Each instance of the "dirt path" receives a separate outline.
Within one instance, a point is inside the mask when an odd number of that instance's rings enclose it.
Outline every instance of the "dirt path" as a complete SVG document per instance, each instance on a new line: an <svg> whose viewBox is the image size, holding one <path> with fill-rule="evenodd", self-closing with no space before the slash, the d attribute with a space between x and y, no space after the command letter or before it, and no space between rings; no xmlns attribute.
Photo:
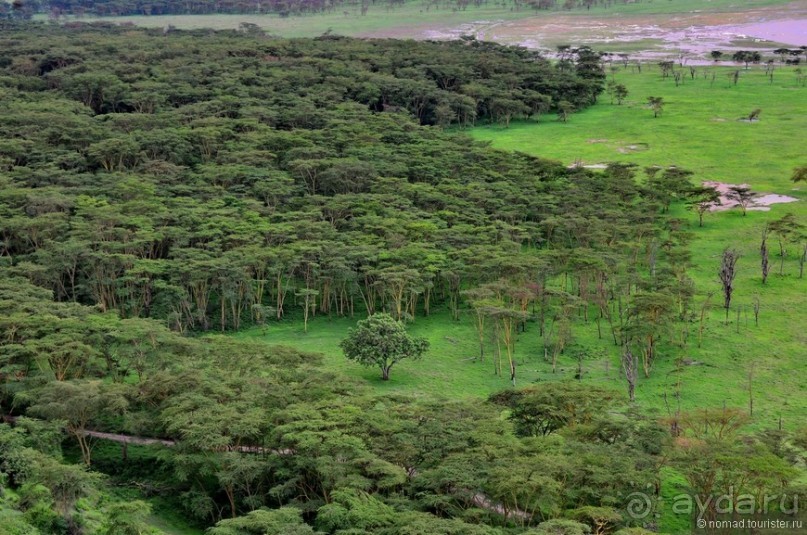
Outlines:
<svg viewBox="0 0 807 535"><path fill-rule="evenodd" d="M172 440L151 438L129 435L91 431L87 430L84 435L96 438L119 443L141 445L161 445L171 447L177 443Z"/></svg>

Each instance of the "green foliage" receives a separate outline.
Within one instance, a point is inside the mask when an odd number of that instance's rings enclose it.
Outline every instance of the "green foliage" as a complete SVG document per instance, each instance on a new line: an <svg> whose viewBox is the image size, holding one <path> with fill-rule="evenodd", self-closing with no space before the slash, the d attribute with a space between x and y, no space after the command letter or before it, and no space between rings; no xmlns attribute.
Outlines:
<svg viewBox="0 0 807 535"><path fill-rule="evenodd" d="M585 535L592 532L588 525L573 520L561 519L554 519L541 523L536 529L525 532L525 535Z"/></svg>
<svg viewBox="0 0 807 535"><path fill-rule="evenodd" d="M207 531L207 535L303 535L316 533L311 527L303 523L300 510L290 507L274 510L255 510L242 517L223 520Z"/></svg>
<svg viewBox="0 0 807 535"><path fill-rule="evenodd" d="M151 507L147 503L138 500L129 502L117 503L110 506L106 512L107 517L99 532L100 535L160 535L162 532L149 526L146 520L151 511Z"/></svg>
<svg viewBox="0 0 807 535"><path fill-rule="evenodd" d="M428 348L428 342L421 338L414 338L407 334L405 327L402 323L391 316L383 313L376 313L363 320L359 321L355 329L348 330L348 336L341 344L342 349L348 359L353 360L365 366L378 366L381 370L383 379L388 381L390 370L393 365L405 359L419 360Z"/></svg>
<svg viewBox="0 0 807 535"><path fill-rule="evenodd" d="M3 527L3 533L10 535L39 535L42 533L36 527L25 520L20 512L9 508L4 503L0 502L0 523Z"/></svg>
<svg viewBox="0 0 807 535"><path fill-rule="evenodd" d="M129 404L120 385L110 385L97 381L72 382L54 381L37 390L35 396L35 400L30 398L31 392L19 397L33 402L29 409L31 414L47 419L64 423L66 429L78 442L82 452L82 459L88 467L91 463L91 443L86 434L86 430L103 415L108 416L123 412Z"/></svg>
<svg viewBox="0 0 807 535"><path fill-rule="evenodd" d="M623 520L621 514L614 508L585 506L571 511L567 514L572 518L588 525L593 533L598 534L607 533L613 531L615 526L619 525Z"/></svg>
<svg viewBox="0 0 807 535"><path fill-rule="evenodd" d="M522 436L545 436L566 426L590 422L597 415L608 408L614 399L614 393L602 388L570 382L560 382L528 387L520 390L508 390L491 396L491 401L507 406L510 410L510 418L514 423L518 434Z"/></svg>
<svg viewBox="0 0 807 535"><path fill-rule="evenodd" d="M365 531L375 530L395 524L396 514L394 509L369 494L358 491L336 490L332 495L333 502L322 506L317 513L317 526L328 533L332 533L346 531L351 529Z"/></svg>

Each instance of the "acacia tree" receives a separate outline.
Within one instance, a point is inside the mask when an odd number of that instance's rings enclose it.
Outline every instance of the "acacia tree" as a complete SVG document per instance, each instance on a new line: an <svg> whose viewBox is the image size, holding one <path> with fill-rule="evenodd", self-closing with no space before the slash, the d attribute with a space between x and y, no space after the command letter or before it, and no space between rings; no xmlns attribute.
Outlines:
<svg viewBox="0 0 807 535"><path fill-rule="evenodd" d="M779 276L784 275L784 264L787 254L787 250L788 242L795 238L798 239L799 233L803 226L795 218L794 214L786 214L781 218L770 223L769 228L770 232L776 234L779 246L780 264Z"/></svg>
<svg viewBox="0 0 807 535"><path fill-rule="evenodd" d="M570 114L574 111L574 105L566 100L559 101L556 106L557 108L557 114L558 118L561 122L566 123Z"/></svg>
<svg viewBox="0 0 807 535"><path fill-rule="evenodd" d="M378 366L382 373L382 380L389 380L390 371L393 365L404 359L420 359L429 346L427 339L410 337L402 323L386 313L378 313L358 322L356 328L349 330L348 337L341 342L340 346L348 359L353 360L365 366Z"/></svg>
<svg viewBox="0 0 807 535"><path fill-rule="evenodd" d="M484 312L493 322L496 335L497 345L500 343L504 344L509 366L510 376L511 383L515 386L516 382L516 364L514 355L516 327L519 323L525 320L528 315L523 312L503 304L498 304L495 302L484 307ZM499 358L497 371L500 373L501 360Z"/></svg>
<svg viewBox="0 0 807 535"><path fill-rule="evenodd" d="M470 302L470 304L474 311L474 324L477 332L479 343L479 357L480 361L484 360L484 347L486 326L487 322L486 305L487 301L493 297L493 292L484 287L461 292Z"/></svg>
<svg viewBox="0 0 807 535"><path fill-rule="evenodd" d="M746 216L747 210L755 195L748 186L731 186L726 194L727 197L737 203L737 205L741 207L743 216Z"/></svg>
<svg viewBox="0 0 807 535"><path fill-rule="evenodd" d="M663 111L664 102L663 97L648 96L647 100L650 107L654 113L654 119L661 115Z"/></svg>
<svg viewBox="0 0 807 535"><path fill-rule="evenodd" d="M89 466L91 462L92 442L87 433L90 425L100 416L124 412L128 404L120 385L110 385L97 380L77 382L57 381L49 383L37 393L33 404L29 410L32 414L50 420L63 421L67 432L75 438L79 445L84 463Z"/></svg>
<svg viewBox="0 0 807 535"><path fill-rule="evenodd" d="M649 377L656 355L658 343L669 330L675 313L675 301L672 295L666 292L637 292L632 298L628 311L628 319L625 329L625 334L628 340L635 341L641 352L643 369L645 377Z"/></svg>
<svg viewBox="0 0 807 535"><path fill-rule="evenodd" d="M614 88L614 96L616 99L618 105L621 105L627 97L629 93L628 90L624 84L617 84Z"/></svg>
<svg viewBox="0 0 807 535"><path fill-rule="evenodd" d="M699 227L703 227L703 223L704 215L715 206L719 206L721 204L720 195L714 187L702 187L692 190L690 200L689 202L691 209L697 213L699 218Z"/></svg>
<svg viewBox="0 0 807 535"><path fill-rule="evenodd" d="M307 332L307 326L310 314L315 311L316 303L316 298L319 294L319 291L306 288L307 289L302 289L295 292L295 297L301 297L303 301L304 323L304 332Z"/></svg>
<svg viewBox="0 0 807 535"><path fill-rule="evenodd" d="M807 182L807 164L795 168L791 177L792 182Z"/></svg>

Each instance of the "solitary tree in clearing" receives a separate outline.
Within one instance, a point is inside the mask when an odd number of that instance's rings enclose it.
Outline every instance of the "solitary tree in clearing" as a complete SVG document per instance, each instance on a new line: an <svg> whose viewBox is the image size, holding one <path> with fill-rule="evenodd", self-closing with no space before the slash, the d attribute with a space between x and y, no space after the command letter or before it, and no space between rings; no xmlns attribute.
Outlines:
<svg viewBox="0 0 807 535"><path fill-rule="evenodd" d="M664 104L663 97L649 96L647 100L650 106L654 113L654 118L658 117L662 113Z"/></svg>
<svg viewBox="0 0 807 535"><path fill-rule="evenodd" d="M795 167L791 180L794 182L807 182L807 165L802 165L796 168Z"/></svg>
<svg viewBox="0 0 807 535"><path fill-rule="evenodd" d="M566 123L570 114L574 111L574 106L569 102L565 100L559 101L556 106L557 108L557 114L558 118L561 122Z"/></svg>
<svg viewBox="0 0 807 535"><path fill-rule="evenodd" d="M614 88L614 95L617 101L617 105L621 105L628 95L628 90L625 85L621 84L617 84Z"/></svg>
<svg viewBox="0 0 807 535"><path fill-rule="evenodd" d="M749 187L743 186L732 186L726 194L729 199L735 201L741 207L743 216L746 216L748 206L750 205L755 195L750 189Z"/></svg>
<svg viewBox="0 0 807 535"><path fill-rule="evenodd" d="M381 369L383 381L389 380L390 370L394 364L406 358L419 359L428 348L428 341L422 338L414 338L407 333L403 324L386 313L372 314L367 319L358 321L356 329L350 329L347 338L342 341L340 345L346 357L365 366L377 366Z"/></svg>
<svg viewBox="0 0 807 535"><path fill-rule="evenodd" d="M694 188L690 194L690 205L692 210L697 212L699 217L699 226L703 227L704 214L714 207L721 204L720 195L718 191L712 187L702 187L700 188Z"/></svg>

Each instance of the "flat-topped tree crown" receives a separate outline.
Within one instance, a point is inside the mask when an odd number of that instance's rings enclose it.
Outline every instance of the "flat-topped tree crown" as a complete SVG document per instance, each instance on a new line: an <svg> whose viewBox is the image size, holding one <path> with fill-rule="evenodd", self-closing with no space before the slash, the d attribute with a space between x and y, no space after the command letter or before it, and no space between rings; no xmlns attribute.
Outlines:
<svg viewBox="0 0 807 535"><path fill-rule="evenodd" d="M381 369L383 381L389 380L390 371L393 365L404 359L420 359L429 346L429 342L424 339L410 336L402 323L386 313L378 313L358 322L355 329L350 329L347 338L342 341L340 345L346 357L365 366L377 366Z"/></svg>

